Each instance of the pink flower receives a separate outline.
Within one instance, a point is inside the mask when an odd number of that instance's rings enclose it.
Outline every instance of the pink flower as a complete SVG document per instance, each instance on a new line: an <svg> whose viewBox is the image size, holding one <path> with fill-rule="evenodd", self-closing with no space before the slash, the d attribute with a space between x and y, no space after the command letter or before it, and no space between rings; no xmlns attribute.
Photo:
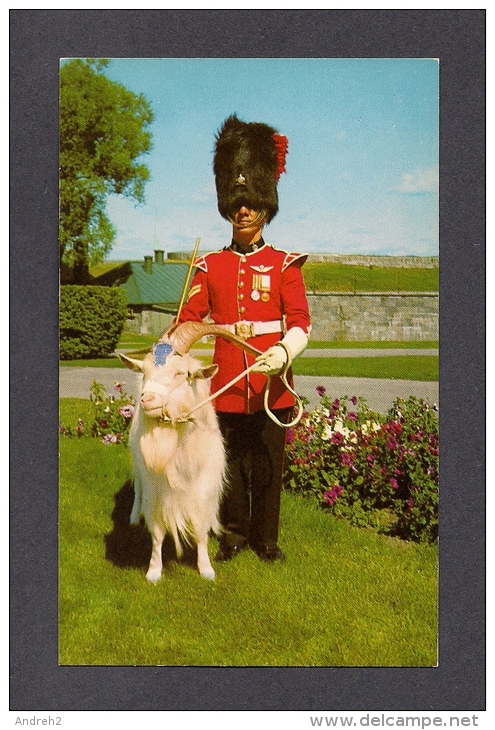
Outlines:
<svg viewBox="0 0 495 730"><path fill-rule="evenodd" d="M324 386L320 385L316 387L316 391L319 396L321 397L325 394L326 390L326 389Z"/></svg>
<svg viewBox="0 0 495 730"><path fill-rule="evenodd" d="M341 463L346 466L351 467L353 466L352 459L348 453L342 452L341 455Z"/></svg>
<svg viewBox="0 0 495 730"><path fill-rule="evenodd" d="M351 399L352 404L355 406L357 405L358 400L356 396L353 396Z"/></svg>
<svg viewBox="0 0 495 730"><path fill-rule="evenodd" d="M391 436L387 444L388 449L391 450L395 449L395 446L396 448L398 442L394 436Z"/></svg>
<svg viewBox="0 0 495 730"><path fill-rule="evenodd" d="M356 421L357 419L357 414L354 412L349 412L347 415L348 419L352 421Z"/></svg>
<svg viewBox="0 0 495 730"><path fill-rule="evenodd" d="M122 407L119 409L119 414L123 417L127 419L131 419L134 414L134 407L131 405L127 405Z"/></svg>
<svg viewBox="0 0 495 730"><path fill-rule="evenodd" d="M110 444L117 443L118 440L116 435L111 434L106 434L102 440L104 444L108 445Z"/></svg>
<svg viewBox="0 0 495 730"><path fill-rule="evenodd" d="M394 478L390 478L389 482L394 490L397 490L399 487L397 480Z"/></svg>
<svg viewBox="0 0 495 730"><path fill-rule="evenodd" d="M329 491L323 493L323 498L325 502L331 506L333 506L343 491L342 487L338 485L334 485Z"/></svg>

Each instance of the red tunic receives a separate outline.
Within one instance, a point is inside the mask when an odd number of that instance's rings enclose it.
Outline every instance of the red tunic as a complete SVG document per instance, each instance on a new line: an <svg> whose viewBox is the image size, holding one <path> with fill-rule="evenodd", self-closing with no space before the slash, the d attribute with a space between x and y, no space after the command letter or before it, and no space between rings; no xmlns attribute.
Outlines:
<svg viewBox="0 0 495 730"><path fill-rule="evenodd" d="M246 254L239 253L230 248L205 255L195 262L196 271L191 284L188 301L181 312L179 323L187 321L203 321L208 314L215 324L233 324L240 321L259 322L271 322L280 321L281 325L278 331L249 338L247 342L263 353L282 338L285 331L293 327L299 327L308 333L310 325L309 312L301 268L308 256L277 250L263 243L259 249ZM267 380L265 374L249 373L216 399L214 405L218 412L253 413L264 409L263 398ZM219 371L212 381L211 392L216 392L253 363L254 359L238 347L221 338L217 338L213 361L219 365ZM286 408L294 406L294 399L277 376L271 379L269 409Z"/></svg>

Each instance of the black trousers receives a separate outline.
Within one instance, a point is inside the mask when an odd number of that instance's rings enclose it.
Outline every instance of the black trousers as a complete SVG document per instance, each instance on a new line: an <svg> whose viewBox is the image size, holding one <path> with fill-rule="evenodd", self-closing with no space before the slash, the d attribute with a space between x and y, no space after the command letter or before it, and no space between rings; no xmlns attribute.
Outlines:
<svg viewBox="0 0 495 730"><path fill-rule="evenodd" d="M226 445L227 457L227 487L220 509L220 520L225 533L223 539L226 544L242 546L248 544L255 549L277 544L278 537L283 466L286 440L286 429L274 423L263 410L254 414L218 413L220 428ZM283 423L288 423L293 409L274 410L277 418Z"/></svg>

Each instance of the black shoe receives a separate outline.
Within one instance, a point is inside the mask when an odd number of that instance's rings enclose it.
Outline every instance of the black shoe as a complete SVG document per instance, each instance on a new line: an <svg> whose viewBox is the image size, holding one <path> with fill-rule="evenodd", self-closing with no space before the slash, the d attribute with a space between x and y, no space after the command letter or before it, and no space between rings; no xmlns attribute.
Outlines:
<svg viewBox="0 0 495 730"><path fill-rule="evenodd" d="M239 554L242 548L238 545L234 545L220 544L219 550L214 558L215 562L226 563L230 561Z"/></svg>
<svg viewBox="0 0 495 730"><path fill-rule="evenodd" d="M266 562L285 561L285 556L277 545L271 545L269 546L265 546L261 548L256 550L257 555L262 561Z"/></svg>

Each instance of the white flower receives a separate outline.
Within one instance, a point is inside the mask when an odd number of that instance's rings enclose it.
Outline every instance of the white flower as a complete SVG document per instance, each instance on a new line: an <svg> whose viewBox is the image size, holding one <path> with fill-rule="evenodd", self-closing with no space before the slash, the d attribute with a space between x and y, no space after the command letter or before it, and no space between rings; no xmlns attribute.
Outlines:
<svg viewBox="0 0 495 730"><path fill-rule="evenodd" d="M341 434L344 432L344 428L343 423L341 420L337 420L334 424L334 431Z"/></svg>
<svg viewBox="0 0 495 730"><path fill-rule="evenodd" d="M367 434L368 430L368 426L369 422L365 422L367 423L362 424L361 429L362 434Z"/></svg>
<svg viewBox="0 0 495 730"><path fill-rule="evenodd" d="M380 431L381 429L381 427L379 423L373 422L372 425L372 429L376 432Z"/></svg>
<svg viewBox="0 0 495 730"><path fill-rule="evenodd" d="M358 441L356 432L354 430L350 435L350 442L355 444Z"/></svg>
<svg viewBox="0 0 495 730"><path fill-rule="evenodd" d="M326 424L323 430L321 435L321 439L325 441L330 440L333 432L332 431L331 427L327 424Z"/></svg>

